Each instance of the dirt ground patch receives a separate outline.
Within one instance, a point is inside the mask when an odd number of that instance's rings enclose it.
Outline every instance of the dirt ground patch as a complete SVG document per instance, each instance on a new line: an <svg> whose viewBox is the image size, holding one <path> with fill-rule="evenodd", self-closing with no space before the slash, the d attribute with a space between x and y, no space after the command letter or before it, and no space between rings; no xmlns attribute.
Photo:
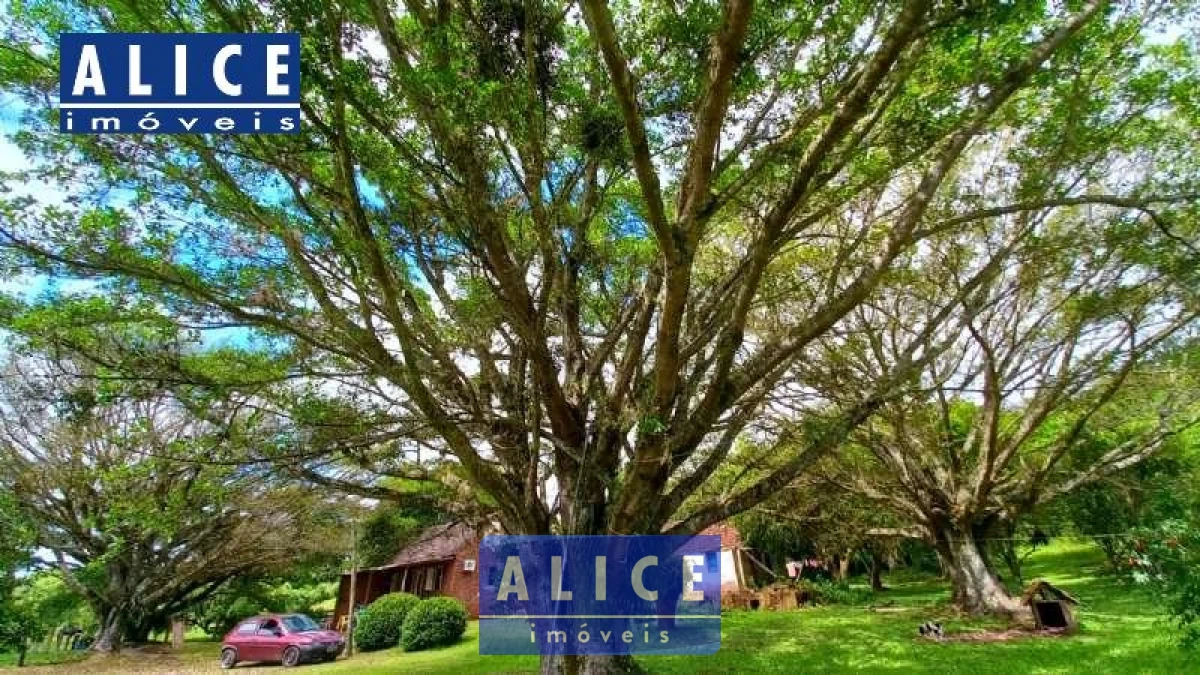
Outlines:
<svg viewBox="0 0 1200 675"><path fill-rule="evenodd" d="M1032 638L1047 638L1064 637L1070 634L1066 631L1061 629L1051 629L1039 630L1031 628L1021 627L1002 630L993 630L975 631L950 635L945 636L941 641L950 642L984 643L1003 642L1019 639Z"/></svg>
<svg viewBox="0 0 1200 675"><path fill-rule="evenodd" d="M53 665L31 666L19 670L24 674L61 675L83 673L90 675L102 675L130 673L165 675L194 675L224 673L217 660L216 645L202 645L206 648L202 650L190 645L182 652L175 651L164 645L151 645L124 649L120 655L93 655L83 660ZM232 672L238 675L251 675L263 673L282 673L282 668L276 664L238 666Z"/></svg>

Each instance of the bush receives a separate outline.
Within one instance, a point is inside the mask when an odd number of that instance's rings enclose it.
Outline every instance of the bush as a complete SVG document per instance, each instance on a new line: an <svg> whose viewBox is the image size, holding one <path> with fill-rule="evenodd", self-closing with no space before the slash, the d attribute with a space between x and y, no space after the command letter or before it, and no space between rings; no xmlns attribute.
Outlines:
<svg viewBox="0 0 1200 675"><path fill-rule="evenodd" d="M363 651L371 651L398 646L407 616L411 614L414 608L422 604L418 597L405 593L389 593L378 598L359 613L355 622L354 637L356 645Z"/></svg>
<svg viewBox="0 0 1200 675"><path fill-rule="evenodd" d="M847 581L805 580L799 583L799 587L806 593L809 602L813 604L853 605L862 604L870 601L872 595L870 591L864 588L851 587Z"/></svg>
<svg viewBox="0 0 1200 675"><path fill-rule="evenodd" d="M451 644L458 641L466 630L466 610L455 600L444 597L436 597L423 600L409 613L404 623L401 640L404 651L417 651L431 647Z"/></svg>
<svg viewBox="0 0 1200 675"><path fill-rule="evenodd" d="M1134 531L1132 537L1121 543L1128 575L1134 582L1147 585L1156 591L1180 632L1180 645L1186 649L1200 649L1200 526L1186 520L1168 520L1153 528L1142 528Z"/></svg>

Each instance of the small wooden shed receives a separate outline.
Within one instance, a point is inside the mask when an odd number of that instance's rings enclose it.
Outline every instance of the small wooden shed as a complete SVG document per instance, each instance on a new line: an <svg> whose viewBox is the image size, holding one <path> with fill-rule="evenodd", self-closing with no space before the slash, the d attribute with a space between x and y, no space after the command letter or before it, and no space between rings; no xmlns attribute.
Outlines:
<svg viewBox="0 0 1200 675"><path fill-rule="evenodd" d="M1023 601L1030 609L1033 615L1036 629L1043 630L1074 631L1078 626L1071 607L1080 604L1077 599L1043 579L1035 579L1026 589L1023 595Z"/></svg>

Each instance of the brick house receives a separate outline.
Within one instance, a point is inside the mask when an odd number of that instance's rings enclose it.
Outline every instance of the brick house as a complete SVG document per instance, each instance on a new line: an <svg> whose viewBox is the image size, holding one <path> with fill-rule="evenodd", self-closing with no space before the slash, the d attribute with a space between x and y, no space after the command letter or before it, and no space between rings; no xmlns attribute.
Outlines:
<svg viewBox="0 0 1200 675"><path fill-rule="evenodd" d="M452 597L462 602L471 618L477 617L479 604L476 565L480 540L484 533L464 522L452 522L427 528L412 542L406 546L386 565L358 570L355 581L355 605L361 606L369 604L382 595L393 592L404 592L423 597L438 595ZM341 575L334 613L334 626L344 631L348 612L351 574L347 572Z"/></svg>
<svg viewBox="0 0 1200 675"><path fill-rule="evenodd" d="M422 597L438 595L456 598L464 605L470 618L477 618L479 607L477 565L479 544L483 536L493 530L480 529L460 521L429 527L401 551L386 565L358 570L355 582L355 604L362 607L389 592L406 592ZM730 524L720 523L704 529L700 534L721 536L721 583L723 593L748 588L754 573L738 531ZM345 630L350 591L350 572L341 575L333 621L336 628Z"/></svg>

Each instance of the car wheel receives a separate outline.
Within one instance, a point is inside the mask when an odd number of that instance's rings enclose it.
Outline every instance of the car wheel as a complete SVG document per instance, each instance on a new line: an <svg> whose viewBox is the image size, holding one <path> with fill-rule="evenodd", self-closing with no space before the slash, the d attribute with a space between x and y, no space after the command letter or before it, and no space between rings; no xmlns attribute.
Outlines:
<svg viewBox="0 0 1200 675"><path fill-rule="evenodd" d="M300 661L300 650L294 646L289 646L284 651L282 657L282 665L286 667L292 667L298 665Z"/></svg>
<svg viewBox="0 0 1200 675"><path fill-rule="evenodd" d="M226 648L222 650L220 657L220 662L223 669L230 669L236 666L237 662L237 653L235 649L231 648Z"/></svg>

